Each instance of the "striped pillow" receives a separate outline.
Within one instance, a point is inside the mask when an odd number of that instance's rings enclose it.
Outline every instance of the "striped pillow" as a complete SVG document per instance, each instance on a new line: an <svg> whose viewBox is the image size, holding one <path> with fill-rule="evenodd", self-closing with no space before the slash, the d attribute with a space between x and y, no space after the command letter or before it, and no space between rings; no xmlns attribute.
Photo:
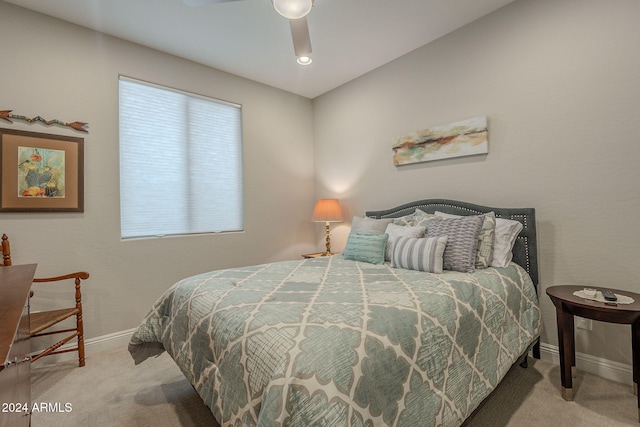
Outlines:
<svg viewBox="0 0 640 427"><path fill-rule="evenodd" d="M397 238L402 237L424 237L425 233L425 228L421 226L403 226L390 223L386 228L385 232L389 237L386 249L385 256L386 262L391 260L393 244Z"/></svg>
<svg viewBox="0 0 640 427"><path fill-rule="evenodd" d="M417 238L409 237L400 237L395 240L391 260L391 267L423 271L433 273L442 273L443 269L443 255L448 239L447 235L438 237Z"/></svg>

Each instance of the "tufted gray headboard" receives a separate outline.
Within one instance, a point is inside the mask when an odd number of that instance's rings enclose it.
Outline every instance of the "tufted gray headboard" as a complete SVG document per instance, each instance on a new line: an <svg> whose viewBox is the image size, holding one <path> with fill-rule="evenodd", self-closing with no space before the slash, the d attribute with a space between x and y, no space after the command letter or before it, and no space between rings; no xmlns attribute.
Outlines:
<svg viewBox="0 0 640 427"><path fill-rule="evenodd" d="M367 211L366 216L373 218L395 218L411 214L418 208L427 213L433 213L437 211L460 215L477 215L493 211L498 218L510 219L521 222L524 227L517 238L513 250L513 261L525 269L529 274L533 282L537 286L539 282L538 269L535 212L534 208L498 208L483 206L465 202L443 199L426 199L405 204L389 209L377 211Z"/></svg>

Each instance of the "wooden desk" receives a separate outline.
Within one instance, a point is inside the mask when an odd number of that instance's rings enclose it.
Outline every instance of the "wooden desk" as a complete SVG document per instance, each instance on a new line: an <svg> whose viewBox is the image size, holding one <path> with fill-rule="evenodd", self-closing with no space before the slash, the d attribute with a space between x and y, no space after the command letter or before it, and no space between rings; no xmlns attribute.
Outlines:
<svg viewBox="0 0 640 427"><path fill-rule="evenodd" d="M640 380L640 294L620 290L610 289L614 293L627 296L635 300L632 304L624 304L606 303L584 299L572 294L585 288L581 286L555 286L547 288L546 293L551 299L556 309L562 389L562 397L566 400L573 400L572 377L572 371L575 367L575 354L574 315L586 318L605 322L621 324L630 324L632 329L633 375L634 391L638 397L638 418L640 422L640 394L636 391Z"/></svg>
<svg viewBox="0 0 640 427"><path fill-rule="evenodd" d="M0 406L0 411L5 409L9 412L0 412L0 427L26 426L30 424L31 397L30 388L30 373L29 308L29 295L37 264L25 265L0 267L0 363Z"/></svg>

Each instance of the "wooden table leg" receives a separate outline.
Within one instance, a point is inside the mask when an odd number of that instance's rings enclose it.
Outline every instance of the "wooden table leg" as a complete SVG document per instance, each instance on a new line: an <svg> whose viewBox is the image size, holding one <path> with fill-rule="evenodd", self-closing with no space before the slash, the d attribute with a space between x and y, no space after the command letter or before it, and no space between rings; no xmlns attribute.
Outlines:
<svg viewBox="0 0 640 427"><path fill-rule="evenodd" d="M640 320L636 320L632 325L632 347L633 369L633 373L634 391L637 397L638 415L638 420L640 423L640 395L637 388L640 381Z"/></svg>
<svg viewBox="0 0 640 427"><path fill-rule="evenodd" d="M559 349L562 391L562 396L564 400L573 401L572 377L572 373L575 362L574 319L573 315L563 310L563 304L559 303L556 307Z"/></svg>

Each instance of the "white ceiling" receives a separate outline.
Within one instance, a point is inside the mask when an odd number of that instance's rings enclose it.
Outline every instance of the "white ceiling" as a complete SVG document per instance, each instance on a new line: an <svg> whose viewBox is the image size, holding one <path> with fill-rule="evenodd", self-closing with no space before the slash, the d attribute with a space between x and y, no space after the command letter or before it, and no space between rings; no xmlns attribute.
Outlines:
<svg viewBox="0 0 640 427"><path fill-rule="evenodd" d="M243 0L190 8L181 0L4 0L10 3L165 52L310 98L314 98L498 9L515 0L316 0L308 19L314 62L307 67L296 64L288 21L276 13L269 0Z"/></svg>

